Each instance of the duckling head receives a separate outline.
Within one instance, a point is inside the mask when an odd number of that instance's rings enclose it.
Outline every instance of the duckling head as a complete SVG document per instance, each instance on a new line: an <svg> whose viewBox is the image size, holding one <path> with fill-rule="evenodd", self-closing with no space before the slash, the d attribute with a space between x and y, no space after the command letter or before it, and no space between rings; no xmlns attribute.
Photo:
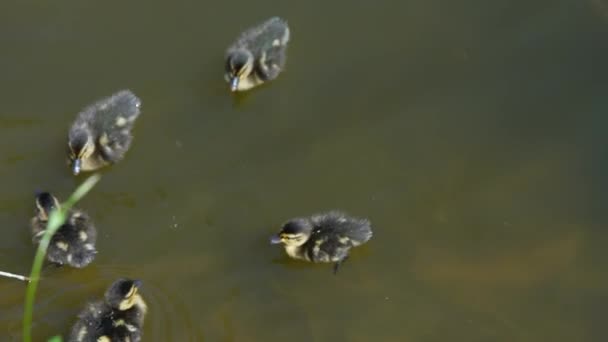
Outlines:
<svg viewBox="0 0 608 342"><path fill-rule="evenodd" d="M239 49L231 52L227 58L226 71L226 77L230 85L231 91L237 91L240 81L248 77L252 73L254 64L254 58L253 54L249 51L245 49Z"/></svg>
<svg viewBox="0 0 608 342"><path fill-rule="evenodd" d="M93 140L92 135L88 130L83 129L77 131L71 135L68 143L69 149L69 158L73 173L77 175L81 172L82 160L88 158L94 153L95 149L95 144Z"/></svg>
<svg viewBox="0 0 608 342"><path fill-rule="evenodd" d="M136 304L139 296L138 291L141 286L141 281L122 278L112 284L105 294L105 300L111 307L123 311L128 310Z"/></svg>
<svg viewBox="0 0 608 342"><path fill-rule="evenodd" d="M36 196L35 205L36 203L36 214L38 218L42 221L48 221L51 211L57 209L61 206L58 201L54 196L47 192L42 192Z"/></svg>
<svg viewBox="0 0 608 342"><path fill-rule="evenodd" d="M309 220L303 219L293 219L284 224L279 233L273 236L272 236L270 240L271 244L282 244L288 247L292 246L294 247L298 247L304 244L309 239L312 234L314 228L312 224Z"/></svg>

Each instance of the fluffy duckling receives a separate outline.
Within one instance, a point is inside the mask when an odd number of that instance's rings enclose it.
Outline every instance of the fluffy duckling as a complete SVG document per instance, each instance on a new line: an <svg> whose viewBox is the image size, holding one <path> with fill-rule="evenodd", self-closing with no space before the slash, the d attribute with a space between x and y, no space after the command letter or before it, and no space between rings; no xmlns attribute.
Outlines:
<svg viewBox="0 0 608 342"><path fill-rule="evenodd" d="M346 260L350 249L366 242L373 236L369 220L350 217L343 213L336 211L332 211L328 213L314 215L308 218L294 218L285 223L278 234L271 237L271 244L283 244L286 252L290 257L317 263L334 263L334 274L338 271L339 266Z"/></svg>
<svg viewBox="0 0 608 342"><path fill-rule="evenodd" d="M140 280L119 279L110 286L105 293L104 300L90 303L85 308L78 316L78 321L73 327L67 342L136 342L141 341L142 331L144 320L147 310L147 306L138 291L141 285Z"/></svg>
<svg viewBox="0 0 608 342"><path fill-rule="evenodd" d="M246 91L267 81L275 79L284 68L286 60L286 54L287 44L290 38L290 31L286 21L278 17L274 17L262 23L243 32L233 44L228 49L226 53L225 79L230 85L231 91Z"/></svg>
<svg viewBox="0 0 608 342"><path fill-rule="evenodd" d="M81 111L69 131L68 140L68 159L73 172L76 176L82 171L92 171L109 164L115 163L122 159L129 148L132 140L131 131L135 121L140 113L141 100L129 90L122 90L107 98L102 99Z"/></svg>
<svg viewBox="0 0 608 342"><path fill-rule="evenodd" d="M85 267L94 260L97 252L95 246L97 235L96 229L88 215L82 211L77 209L73 209L68 212L68 216L66 221L53 235L50 241L47 251L47 259L56 264L62 265L66 264L73 267L80 268ZM58 199L46 191L37 195L35 200L36 208L36 213L31 222L34 243L38 244L45 232L51 211L59 209L60 205Z"/></svg>

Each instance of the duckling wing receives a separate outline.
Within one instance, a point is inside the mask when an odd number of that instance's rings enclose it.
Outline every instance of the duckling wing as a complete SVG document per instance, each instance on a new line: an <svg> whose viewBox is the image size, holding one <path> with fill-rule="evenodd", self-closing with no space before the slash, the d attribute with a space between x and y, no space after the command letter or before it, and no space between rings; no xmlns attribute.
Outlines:
<svg viewBox="0 0 608 342"><path fill-rule="evenodd" d="M100 337L105 336L111 341L118 341L140 342L142 333L140 325L136 322L131 320L128 316L125 311L112 310L112 314L105 318L97 332L97 336Z"/></svg>
<svg viewBox="0 0 608 342"><path fill-rule="evenodd" d="M274 79L279 75L284 68L286 63L286 50L284 46L273 46L267 50L262 52L260 57L256 60L255 65L255 70L260 79L266 81Z"/></svg>
<svg viewBox="0 0 608 342"><path fill-rule="evenodd" d="M100 109L98 124L100 134L98 140L98 144L102 153L106 159L115 162L121 159L130 146L132 139L131 131L135 121L140 114L141 100L129 90L123 90L106 99L103 109Z"/></svg>
<svg viewBox="0 0 608 342"><path fill-rule="evenodd" d="M344 259L348 256L348 252L352 245L350 244L348 240L344 241L343 236L336 234L336 232L328 230L319 229L314 232L304 246L308 260L315 262L338 262Z"/></svg>
<svg viewBox="0 0 608 342"><path fill-rule="evenodd" d="M264 80L270 80L276 78L280 72L284 69L287 57L286 53L287 47L290 37L290 31L286 22L282 18L274 17L265 22L248 35L252 38L248 43L248 47L253 53L255 57L255 68L259 77Z"/></svg>
<svg viewBox="0 0 608 342"><path fill-rule="evenodd" d="M79 315L79 319L72 329L68 341L71 342L98 342L100 339L119 342L137 342L141 341L141 327L132 325L125 318L122 312L110 308L104 303L98 302L93 304L89 304Z"/></svg>
<svg viewBox="0 0 608 342"><path fill-rule="evenodd" d="M85 244L89 243L94 245L96 243L97 235L96 227L90 218L88 214L83 211L76 209L70 211L67 221L73 226L75 231L78 235L79 241Z"/></svg>
<svg viewBox="0 0 608 342"><path fill-rule="evenodd" d="M372 234L370 224L368 220L348 217L341 213L337 212L331 212L327 214L313 216L312 219L315 228L309 239L305 244L306 254L309 260L316 262L335 262L339 264L348 257L349 250L366 242L371 238Z"/></svg>

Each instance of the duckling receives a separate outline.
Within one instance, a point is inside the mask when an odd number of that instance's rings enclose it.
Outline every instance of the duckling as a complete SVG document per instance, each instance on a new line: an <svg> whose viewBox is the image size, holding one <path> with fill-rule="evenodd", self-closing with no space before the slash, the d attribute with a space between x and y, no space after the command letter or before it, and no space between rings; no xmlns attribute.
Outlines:
<svg viewBox="0 0 608 342"><path fill-rule="evenodd" d="M112 284L105 293L104 300L90 303L78 314L78 322L73 326L67 342L96 342L100 341L109 342L136 342L141 341L143 324L147 309L146 303L138 292L142 281L122 278Z"/></svg>
<svg viewBox="0 0 608 342"><path fill-rule="evenodd" d="M94 260L97 252L95 248L97 236L96 228L87 214L81 210L75 209L71 209L65 222L53 235L48 246L46 258L53 263L60 265L66 264L73 267L80 268L85 267ZM31 222L34 243L38 244L45 232L51 211L59 209L60 205L56 197L47 192L42 192L36 196L35 204L36 206L36 213Z"/></svg>
<svg viewBox="0 0 608 342"><path fill-rule="evenodd" d="M342 263L348 258L349 250L370 240L373 235L370 222L366 219L352 218L341 212L333 211L327 213L314 215L308 218L294 218L285 223L278 234L271 237L271 244L283 244L286 252L290 257L317 263L334 263L333 273L335 274Z"/></svg>
<svg viewBox="0 0 608 342"><path fill-rule="evenodd" d="M86 108L78 114L76 119L69 131L68 140L68 159L73 172L76 176L82 171L92 171L109 164L113 164L121 160L130 146L132 139L131 131L135 121L140 113L141 100L129 90L122 90L109 97L102 99Z"/></svg>
<svg viewBox="0 0 608 342"><path fill-rule="evenodd" d="M286 54L287 44L290 38L290 31L286 21L278 17L274 17L262 23L243 32L233 44L226 50L225 80L230 84L231 91L246 91L267 81L275 79L284 68L286 60Z"/></svg>

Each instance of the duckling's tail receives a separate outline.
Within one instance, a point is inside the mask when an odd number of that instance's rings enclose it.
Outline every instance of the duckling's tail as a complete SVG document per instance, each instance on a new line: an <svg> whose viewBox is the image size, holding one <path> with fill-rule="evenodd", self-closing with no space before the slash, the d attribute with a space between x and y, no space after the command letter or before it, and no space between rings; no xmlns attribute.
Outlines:
<svg viewBox="0 0 608 342"><path fill-rule="evenodd" d="M92 262L96 256L97 252L94 248L90 249L85 247L83 247L73 253L71 259L71 265L78 268L82 268L86 266ZM89 245L84 245L87 246Z"/></svg>
<svg viewBox="0 0 608 342"><path fill-rule="evenodd" d="M349 234L355 246L357 246L367 242L372 238L373 234L370 221L366 219L357 219L354 226L353 230Z"/></svg>

